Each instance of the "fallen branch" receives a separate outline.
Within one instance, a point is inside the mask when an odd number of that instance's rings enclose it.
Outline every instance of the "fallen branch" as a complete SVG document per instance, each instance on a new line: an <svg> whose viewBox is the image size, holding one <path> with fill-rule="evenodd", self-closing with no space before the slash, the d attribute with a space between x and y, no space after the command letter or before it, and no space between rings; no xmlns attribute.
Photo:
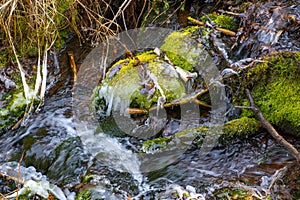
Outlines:
<svg viewBox="0 0 300 200"><path fill-rule="evenodd" d="M298 162L300 162L300 154L296 148L282 137L274 128L265 118L260 110L256 105L250 92L247 88L246 90L246 94L248 98L250 103L250 107L246 106L241 106L240 108L250 109L257 115L259 119L262 124L262 127L266 129L278 143L282 145L295 157Z"/></svg>
<svg viewBox="0 0 300 200"><path fill-rule="evenodd" d="M197 99L199 97L203 95L204 94L208 93L208 89L204 89L197 93L192 96L186 97L181 99L177 99L169 103L164 104L163 107L165 108L169 108L175 106L186 104L192 102L204 107L211 108L211 105L207 104L204 102ZM149 111L145 109L139 108L127 108L126 111L127 114L146 114L154 110L157 110L158 106L154 106L150 108Z"/></svg>
<svg viewBox="0 0 300 200"><path fill-rule="evenodd" d="M225 34L226 35L228 35L234 37L236 36L236 33L227 29L216 27L215 29ZM202 22L191 17L186 18L193 23L199 26L203 26L206 24Z"/></svg>

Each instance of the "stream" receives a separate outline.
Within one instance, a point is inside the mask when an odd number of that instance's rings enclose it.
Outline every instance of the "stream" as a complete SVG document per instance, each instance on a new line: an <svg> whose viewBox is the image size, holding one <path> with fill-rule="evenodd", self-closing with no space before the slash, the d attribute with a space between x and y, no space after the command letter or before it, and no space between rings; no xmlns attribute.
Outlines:
<svg viewBox="0 0 300 200"><path fill-rule="evenodd" d="M275 172L293 161L293 158L266 133L262 133L252 138L234 141L230 146L216 145L206 156L200 156L198 148L190 148L174 162L166 166L164 158L155 160L156 165L163 164L162 169L143 173L140 169L140 160L131 150L125 147L130 143L130 138L124 138L120 141L103 133L97 133L97 139L83 138L78 138L78 131L89 131L92 135L97 126L93 125L86 126L74 121L72 102L72 75L66 55L62 52L59 59L60 70L52 73L47 91L49 95L40 111L30 116L23 126L0 137L1 142L0 147L1 151L0 164L13 160L18 162L23 150L27 151L21 164L27 167L32 166L48 178L51 182L63 187L73 188L79 185L86 174L93 174L98 177L93 186L98 198L107 199L125 199L130 196L140 199L164 199L173 191L194 190L210 199L216 189L227 187L231 184L243 184L260 190L270 183ZM73 40L66 47L72 49L75 57L80 64L82 52L86 51ZM92 145L96 141L102 142L94 147L98 147L94 151L101 155L94 155L86 150L81 140L87 140L83 143ZM300 141L290 141L300 149ZM8 192L2 184L1 191Z"/></svg>
<svg viewBox="0 0 300 200"><path fill-rule="evenodd" d="M67 52L72 51L78 68L92 49L79 44L78 39L74 38L67 42L66 48L58 54L58 60L52 55L51 66L45 101L38 111L33 113L23 122L21 127L11 130L0 136L0 171L11 177L18 177L17 165L20 161L22 166L20 174L24 176L24 180L32 179L37 180L44 179L62 189L67 199L72 200L81 192L89 188L94 199L188 199L183 197L186 191L196 199L227 199L223 196L218 194L218 190L235 187L243 188L255 194L262 199L268 195L268 189L277 172L294 161L293 157L266 132L261 132L255 136L234 140L228 145L216 144L207 154L203 155L200 149L195 145L191 145L183 153L171 155L167 153L144 162L143 157L138 154L135 145L140 144L138 139L127 136L121 138L113 137L100 130L97 122L87 124L76 117L77 112L86 111L78 107L78 102L74 103L74 90L73 73L68 60ZM16 187L9 186L5 178L1 177L0 182L0 193L5 194L12 192ZM300 151L300 141L287 136L288 141ZM243 47L238 50L239 54L245 54ZM84 117L89 117L89 113L81 113ZM93 81L96 77L84 77ZM89 199L82 195L80 199Z"/></svg>

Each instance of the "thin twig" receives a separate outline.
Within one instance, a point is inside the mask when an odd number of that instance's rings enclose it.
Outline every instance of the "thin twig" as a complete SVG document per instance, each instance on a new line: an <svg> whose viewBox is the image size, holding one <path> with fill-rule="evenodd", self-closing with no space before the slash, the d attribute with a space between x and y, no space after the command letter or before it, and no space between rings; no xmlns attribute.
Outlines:
<svg viewBox="0 0 300 200"><path fill-rule="evenodd" d="M198 98L204 94L206 94L208 91L208 89L204 89L194 95L190 97L186 97L182 99L177 99L169 103L164 104L163 107L165 108L169 108L175 106L186 104L192 102L193 102L201 106L208 107L206 108L211 108L211 105L209 105L204 102L197 99ZM151 111L157 110L158 107L156 106L154 106L150 108L148 112L146 109L136 108L127 108L126 111L129 114L146 114L150 112Z"/></svg>
<svg viewBox="0 0 300 200"><path fill-rule="evenodd" d="M25 153L25 149L22 153L21 157L18 164L18 176L17 187L16 196L16 200L18 200L18 194L20 181L21 176L20 178L21 174L20 169L21 163L23 159Z"/></svg>
<svg viewBox="0 0 300 200"><path fill-rule="evenodd" d="M250 106L234 106L235 108L244 109L250 109L248 110L254 109Z"/></svg>

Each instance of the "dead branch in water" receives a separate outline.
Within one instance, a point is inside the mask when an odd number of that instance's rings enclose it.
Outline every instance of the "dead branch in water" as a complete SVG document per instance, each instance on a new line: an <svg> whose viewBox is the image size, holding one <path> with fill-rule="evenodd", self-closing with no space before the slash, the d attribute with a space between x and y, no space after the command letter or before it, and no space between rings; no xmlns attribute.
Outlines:
<svg viewBox="0 0 300 200"><path fill-rule="evenodd" d="M228 35L234 37L236 36L236 33L227 29L222 28L218 27L215 28L215 29L221 32L226 35ZM203 26L206 24L202 22L191 17L188 17L188 20L195 24L199 26Z"/></svg>
<svg viewBox="0 0 300 200"><path fill-rule="evenodd" d="M258 108L254 102L253 98L249 90L247 88L246 90L246 94L249 100L250 104L250 106L240 106L239 108L251 109L257 116L259 119L262 125L262 127L266 129L278 143L282 145L295 157L298 162L300 162L300 154L296 148L282 137L275 129L271 124L270 122L266 120L259 108Z"/></svg>

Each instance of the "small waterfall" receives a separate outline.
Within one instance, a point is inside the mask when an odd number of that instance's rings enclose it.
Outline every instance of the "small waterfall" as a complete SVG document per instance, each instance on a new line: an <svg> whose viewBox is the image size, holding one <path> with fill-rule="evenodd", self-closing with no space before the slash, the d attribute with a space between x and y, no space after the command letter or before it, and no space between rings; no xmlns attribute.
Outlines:
<svg viewBox="0 0 300 200"><path fill-rule="evenodd" d="M127 172L131 174L134 179L138 181L141 186L143 181L143 176L140 170L141 163L136 154L131 151L127 149L115 138L113 138L106 134L102 132L96 131L97 127L93 125L87 125L81 122L77 126L77 130L78 134L81 138L82 142L87 150L91 153L93 158L95 158L105 165L114 169L120 172Z"/></svg>

